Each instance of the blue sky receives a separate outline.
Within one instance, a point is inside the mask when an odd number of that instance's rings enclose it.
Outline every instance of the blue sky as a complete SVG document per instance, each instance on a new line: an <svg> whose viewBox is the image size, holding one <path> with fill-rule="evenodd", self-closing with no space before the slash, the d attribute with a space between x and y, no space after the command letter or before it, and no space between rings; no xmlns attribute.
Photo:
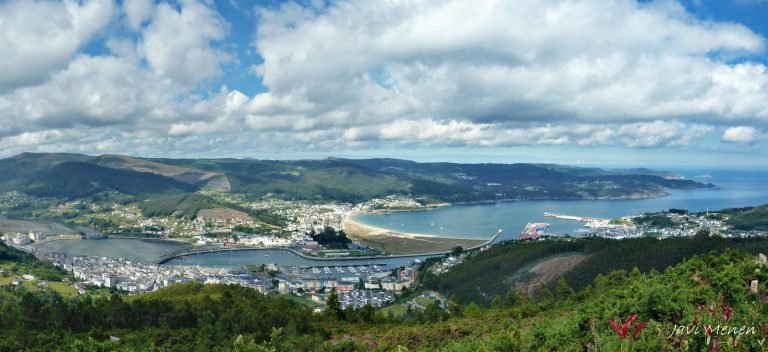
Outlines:
<svg viewBox="0 0 768 352"><path fill-rule="evenodd" d="M744 167L768 168L768 2L759 0L609 1L444 1L380 2L362 1L128 0L36 1L11 0L0 3L0 44L10 50L0 60L0 158L26 151L58 151L178 157L248 157L289 159L334 156L357 157L397 157L420 160L519 162L541 161L585 165Z"/></svg>

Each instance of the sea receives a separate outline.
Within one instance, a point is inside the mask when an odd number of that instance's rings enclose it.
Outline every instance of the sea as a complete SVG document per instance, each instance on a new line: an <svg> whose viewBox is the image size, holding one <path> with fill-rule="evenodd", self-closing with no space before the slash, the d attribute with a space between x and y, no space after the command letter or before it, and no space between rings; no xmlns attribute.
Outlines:
<svg viewBox="0 0 768 352"><path fill-rule="evenodd" d="M517 238L527 223L542 222L550 224L548 232L578 236L586 231L583 222L545 217L544 212L584 217L613 218L667 210L671 208L686 209L692 212L768 204L768 170L721 170L717 171L695 170L677 171L687 178L716 185L717 189L670 190L667 196L655 198L627 200L530 200L440 207L432 211L409 212L396 212L389 215L377 214L355 214L354 220L364 224L393 231L459 238L490 238L500 230L503 230L497 241ZM376 263L397 266L407 263L415 258L396 258L355 260L321 261L304 258L283 250L255 250L248 251L222 252L189 256L171 260L165 265L197 265L201 266L238 269L245 265L272 263L283 265L315 266ZM182 244L176 242L114 239L103 240L55 241L38 246L38 250L45 252L68 253L72 255L89 255L113 257L126 257L142 262L151 263L164 254L179 248Z"/></svg>

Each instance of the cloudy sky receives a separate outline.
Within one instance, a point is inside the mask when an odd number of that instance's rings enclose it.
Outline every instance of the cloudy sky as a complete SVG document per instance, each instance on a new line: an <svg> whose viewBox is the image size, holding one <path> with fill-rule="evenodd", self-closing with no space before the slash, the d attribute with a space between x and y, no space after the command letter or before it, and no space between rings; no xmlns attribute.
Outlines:
<svg viewBox="0 0 768 352"><path fill-rule="evenodd" d="M0 4L0 158L28 151L62 151L92 154L117 153L141 156L294 158L387 156L423 160L484 161L538 161L583 164L768 167L768 1L754 0L633 1L629 0L562 1L534 0L385 0L311 1L189 0L6 0Z"/></svg>

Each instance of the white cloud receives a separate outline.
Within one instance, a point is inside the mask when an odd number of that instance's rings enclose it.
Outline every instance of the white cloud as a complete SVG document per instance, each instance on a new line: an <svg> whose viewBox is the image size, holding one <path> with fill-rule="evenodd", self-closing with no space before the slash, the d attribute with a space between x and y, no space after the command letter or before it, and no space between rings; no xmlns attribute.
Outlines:
<svg viewBox="0 0 768 352"><path fill-rule="evenodd" d="M78 49L90 41L111 19L114 7L113 0L71 1L34 1L13 0L0 3L0 47L2 51L0 58L0 91L26 85L42 82L53 72L66 66Z"/></svg>
<svg viewBox="0 0 768 352"><path fill-rule="evenodd" d="M755 128L747 126L737 126L735 127L731 127L725 130L723 134L721 139L725 142L738 143L744 144L753 142L758 138L759 134Z"/></svg>
<svg viewBox="0 0 768 352"><path fill-rule="evenodd" d="M178 10L170 4L162 3L157 6L155 15L152 20L143 31L140 51L155 71L179 83L194 84L203 80L219 76L221 72L221 64L228 59L228 55L223 51L215 47L212 42L223 40L229 29L228 23L211 7L197 0L180 0L180 5Z"/></svg>
<svg viewBox="0 0 768 352"><path fill-rule="evenodd" d="M154 11L154 0L124 0L124 10L126 17L127 23L131 29L136 30L140 29L143 23L150 19Z"/></svg>
<svg viewBox="0 0 768 352"><path fill-rule="evenodd" d="M748 61L752 55L764 53L765 39L741 25L697 19L676 2L526 0L509 2L491 0L349 1L334 2L328 7L290 3L261 10L252 48L264 59L252 68L269 90L250 96L218 84L232 58L237 44L227 42L230 25L216 10L216 4L207 0L125 0L116 17L112 0L13 1L0 3L0 47L14 48L0 58L0 145L5 153L32 149L145 153L207 153L256 150L296 150L434 146L504 147L518 145L658 147L686 148L728 126L720 141L746 144L761 139L760 132L768 123L768 70L764 64ZM103 41L110 54L84 54L80 48L95 39Z"/></svg>
<svg viewBox="0 0 768 352"><path fill-rule="evenodd" d="M4 116L14 117L19 121L18 128L65 128L77 125L98 126L121 124L135 125L143 119L163 119L176 114L172 101L173 93L171 85L147 71L140 69L136 63L129 60L115 57L101 57L79 56L64 70L56 74L45 84L33 87L21 88L0 99L12 102L7 105L10 111L4 111Z"/></svg>
<svg viewBox="0 0 768 352"><path fill-rule="evenodd" d="M304 104L315 107L307 115L320 115L332 110L346 110L351 124L380 123L400 118L421 119L426 118L453 119L483 123L537 122L542 123L577 121L591 123L622 121L653 121L659 119L696 120L703 124L756 119L768 122L768 76L763 65L751 63L729 65L712 56L764 52L764 39L741 25L698 20L674 2L636 4L632 1L527 1L505 2L490 1L459 1L382 2L352 1L337 3L323 12L288 3L278 10L262 10L256 46L264 60L257 70L276 99L288 96L305 98Z"/></svg>

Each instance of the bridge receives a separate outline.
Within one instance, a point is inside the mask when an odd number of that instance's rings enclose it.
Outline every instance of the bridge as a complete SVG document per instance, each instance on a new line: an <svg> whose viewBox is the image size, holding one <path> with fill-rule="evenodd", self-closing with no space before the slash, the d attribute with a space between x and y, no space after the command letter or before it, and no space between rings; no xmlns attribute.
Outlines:
<svg viewBox="0 0 768 352"><path fill-rule="evenodd" d="M372 259L404 258L411 257L434 256L444 255L452 252L437 252L381 256L365 256L355 257L333 258L324 258L307 255L292 248L280 247L271 248L253 247L228 247L206 245L204 246L194 246L182 248L165 254L159 257L155 264L159 265L167 262L173 259L185 256L210 253L235 251L256 250L283 250L291 252L303 258L312 260L323 261ZM492 244L502 232L500 228L495 235L487 241L479 245L464 249L471 250L480 248Z"/></svg>

